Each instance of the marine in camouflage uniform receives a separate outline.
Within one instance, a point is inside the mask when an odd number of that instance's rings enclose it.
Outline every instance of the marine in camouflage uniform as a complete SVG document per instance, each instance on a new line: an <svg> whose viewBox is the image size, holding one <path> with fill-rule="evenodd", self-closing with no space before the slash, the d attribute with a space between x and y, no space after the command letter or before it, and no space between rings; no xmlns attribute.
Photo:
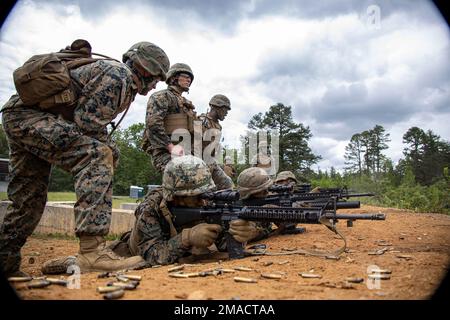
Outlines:
<svg viewBox="0 0 450 320"><path fill-rule="evenodd" d="M289 171L281 171L283 172L279 172L275 180L276 185L277 184L284 185L295 185L299 182L298 181L293 172Z"/></svg>
<svg viewBox="0 0 450 320"><path fill-rule="evenodd" d="M282 171L278 173L274 183L281 185L289 185L294 188L298 184L298 180L292 171ZM295 223L278 223L277 225L278 229L278 233L283 234L296 234L305 232L305 228L297 227ZM305 207L304 203L300 201L292 203L292 207Z"/></svg>
<svg viewBox="0 0 450 320"><path fill-rule="evenodd" d="M237 188L240 194L240 198L245 206L246 201L256 198L265 198L269 193L268 189L273 183L271 178L263 168L256 167L252 167L246 169L241 172L237 179ZM267 237L273 233L272 224L268 222L253 222L260 231L260 238L264 238Z"/></svg>
<svg viewBox="0 0 450 320"><path fill-rule="evenodd" d="M221 226L215 224L199 223L192 225L180 227L175 227L173 223L173 217L170 211L171 206L178 205L190 207L200 207L206 200L199 199L198 195L208 191L212 191L216 189L209 170L205 163L200 159L190 155L175 158L167 164L163 177L162 187L151 191L147 194L144 200L135 211L135 224L132 230L124 234L119 241L111 244L111 248L119 255L128 256L138 254L144 258L149 265L166 264L174 263L183 257L191 255L193 248L204 249L214 244L220 250L226 250L224 238L220 236ZM229 231L239 242L254 241L265 236L250 222L238 219L230 223Z"/></svg>
<svg viewBox="0 0 450 320"><path fill-rule="evenodd" d="M190 86L194 79L194 75L191 69L187 64L181 63L176 63L170 67L166 81L168 85L167 89L156 92L150 96L147 106L146 123L142 146L143 150L149 154L155 168L161 172L164 172L165 167L171 159L171 152L175 147L171 140L171 137L174 127L168 124L174 116L184 117L185 123L177 128L187 129L191 135L191 143L193 146L194 121L198 120L194 105L189 100L182 96L183 92L188 92ZM208 164L214 180L219 189L225 189L233 187L232 181L214 161ZM194 148L191 148L191 154L194 154ZM189 82L186 78L190 78Z"/></svg>
<svg viewBox="0 0 450 320"><path fill-rule="evenodd" d="M211 98L209 103L210 109L208 112L200 115L199 118L202 124L203 135L204 139L203 144L203 152L205 158L205 151L207 154L207 156L214 157L216 156L216 151L220 149L220 140L222 136L222 125L218 122L224 120L228 112L231 108L231 104L229 99L224 95L220 94L216 94ZM215 149L205 149L209 146ZM225 171L223 165L219 166ZM230 176L229 174L226 175Z"/></svg>
<svg viewBox="0 0 450 320"><path fill-rule="evenodd" d="M114 157L117 161L118 152L107 137L107 125L120 113L129 107L138 92L144 95L154 88L158 80L164 79L169 65L168 57L161 48L149 42L140 42L131 47L123 56L124 63L110 60L101 60L70 70L72 80L81 87L81 92L74 108L72 121L64 119L61 114L53 114L41 109L37 106L25 106L17 95L13 95L3 108L3 124L10 147L10 180L8 188L8 197L13 203L8 209L0 231L0 261L6 275L23 274L19 271L21 258L20 250L39 222L46 204L49 179L52 165L56 165L73 175L77 200L74 207L76 229L75 233L80 239L80 251L78 257L81 271L110 270L127 268L143 261L140 257L124 259L105 249L104 236L109 232L112 203L112 181L114 170Z"/></svg>
<svg viewBox="0 0 450 320"><path fill-rule="evenodd" d="M209 103L210 109L208 113L200 115L198 119L202 121L203 130L214 129L222 130L222 125L218 122L224 120L227 114L231 109L231 104L229 98L224 95L220 94L216 94L211 98Z"/></svg>
<svg viewBox="0 0 450 320"><path fill-rule="evenodd" d="M229 177L233 179L236 176L237 172L234 166L233 165L232 159L230 156L226 156L224 160L223 170Z"/></svg>

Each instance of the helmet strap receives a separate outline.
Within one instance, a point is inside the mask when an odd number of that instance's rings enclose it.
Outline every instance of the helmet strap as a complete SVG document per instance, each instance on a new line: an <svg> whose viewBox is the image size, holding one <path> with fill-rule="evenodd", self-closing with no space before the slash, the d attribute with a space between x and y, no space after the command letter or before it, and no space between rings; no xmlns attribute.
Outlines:
<svg viewBox="0 0 450 320"><path fill-rule="evenodd" d="M218 115L218 113L216 107L212 106L210 106L210 108L208 112L208 113L213 120L215 121L219 120Z"/></svg>
<svg viewBox="0 0 450 320"><path fill-rule="evenodd" d="M139 93L142 92L143 86L143 84L142 77L137 69L134 65L133 61L130 59L128 59L125 64L127 65L132 72L132 76L134 81L138 88L137 88Z"/></svg>

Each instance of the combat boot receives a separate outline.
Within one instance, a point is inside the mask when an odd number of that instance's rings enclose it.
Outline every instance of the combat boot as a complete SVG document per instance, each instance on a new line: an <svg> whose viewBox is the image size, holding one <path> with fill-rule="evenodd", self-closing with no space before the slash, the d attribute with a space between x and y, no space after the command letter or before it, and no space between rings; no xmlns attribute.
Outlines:
<svg viewBox="0 0 450 320"><path fill-rule="evenodd" d="M95 271L99 272L108 271L115 271L127 269L133 269L140 268L146 264L144 259L139 256L135 256L127 258L121 257L114 253L110 248L106 247L106 240L101 236L80 236L80 250L77 259L78 265L82 273Z"/></svg>

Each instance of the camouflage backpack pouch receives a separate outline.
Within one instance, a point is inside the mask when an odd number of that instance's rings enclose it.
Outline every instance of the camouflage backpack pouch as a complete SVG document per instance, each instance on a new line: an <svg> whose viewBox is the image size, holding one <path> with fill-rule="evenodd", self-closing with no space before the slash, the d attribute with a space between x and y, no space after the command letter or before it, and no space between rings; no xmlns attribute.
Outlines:
<svg viewBox="0 0 450 320"><path fill-rule="evenodd" d="M32 106L37 106L43 109L49 109L56 106L69 105L73 104L77 98L76 89L71 79L69 70L100 60L91 57L91 45L85 40L78 39L74 41L71 46L58 52L38 55L33 56L20 67L14 71L13 76L15 87L20 98L25 105Z"/></svg>

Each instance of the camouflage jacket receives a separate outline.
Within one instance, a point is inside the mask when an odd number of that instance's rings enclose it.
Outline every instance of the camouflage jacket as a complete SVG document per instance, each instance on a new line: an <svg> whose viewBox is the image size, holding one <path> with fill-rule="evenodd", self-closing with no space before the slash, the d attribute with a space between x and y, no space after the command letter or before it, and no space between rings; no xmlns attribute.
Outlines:
<svg viewBox="0 0 450 320"><path fill-rule="evenodd" d="M219 123L218 121L214 120L207 114L203 113L198 117L199 119L202 123L202 128L203 140L202 144L203 150L213 141L215 141L216 137L216 135L219 140L217 147L218 148L220 148L220 139L221 138L222 134L222 127ZM206 135L205 137L205 132L210 129L215 129L220 131L220 137L218 136L219 133L215 132L213 132L214 138L211 138L213 137ZM215 152L212 152L211 155L215 157Z"/></svg>
<svg viewBox="0 0 450 320"><path fill-rule="evenodd" d="M82 133L103 142L106 142L107 134L107 126L116 116L127 108L134 99L137 93L137 88L133 80L133 76L131 70L124 64L115 61L107 60L99 60L99 61L79 67L70 71L72 78L81 88L81 93L73 113L74 121ZM31 107L25 106L17 96L14 96L4 105L3 110L16 110L20 111ZM27 113L20 113L26 117Z"/></svg>
<svg viewBox="0 0 450 320"><path fill-rule="evenodd" d="M202 123L203 130L212 129L212 128L215 129L222 130L222 127L219 122L213 119L207 114L204 113L199 116L199 120L203 122Z"/></svg>
<svg viewBox="0 0 450 320"><path fill-rule="evenodd" d="M187 113L192 120L197 118L192 102L185 98L176 90L174 86L168 86L167 89L156 92L151 95L147 104L146 123L142 145L144 151L148 152L155 149L166 149L171 142L170 136L166 134L164 127L165 117L170 114L181 113Z"/></svg>
<svg viewBox="0 0 450 320"><path fill-rule="evenodd" d="M236 170L233 165L229 164L224 164L223 166L223 170L230 178L234 178L236 175Z"/></svg>

